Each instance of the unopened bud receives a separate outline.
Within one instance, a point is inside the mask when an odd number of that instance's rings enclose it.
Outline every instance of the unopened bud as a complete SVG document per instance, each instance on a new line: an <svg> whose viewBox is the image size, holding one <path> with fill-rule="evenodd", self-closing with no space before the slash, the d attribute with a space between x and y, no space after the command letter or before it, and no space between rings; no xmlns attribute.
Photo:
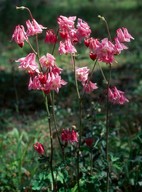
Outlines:
<svg viewBox="0 0 142 192"><path fill-rule="evenodd" d="M23 6L19 7L17 6L16 5L16 9L19 9L24 10L26 8Z"/></svg>

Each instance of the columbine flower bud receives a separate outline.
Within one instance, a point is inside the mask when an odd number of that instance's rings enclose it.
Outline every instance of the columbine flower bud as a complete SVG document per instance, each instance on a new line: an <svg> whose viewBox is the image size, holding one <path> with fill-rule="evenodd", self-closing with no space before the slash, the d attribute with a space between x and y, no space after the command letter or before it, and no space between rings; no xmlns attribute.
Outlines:
<svg viewBox="0 0 142 192"><path fill-rule="evenodd" d="M44 147L41 143L37 142L34 144L34 148L39 154L43 155L45 153L44 148Z"/></svg>
<svg viewBox="0 0 142 192"><path fill-rule="evenodd" d="M89 137L91 138L87 138L86 137L85 142L88 147L92 147L94 139L93 141L93 138Z"/></svg>

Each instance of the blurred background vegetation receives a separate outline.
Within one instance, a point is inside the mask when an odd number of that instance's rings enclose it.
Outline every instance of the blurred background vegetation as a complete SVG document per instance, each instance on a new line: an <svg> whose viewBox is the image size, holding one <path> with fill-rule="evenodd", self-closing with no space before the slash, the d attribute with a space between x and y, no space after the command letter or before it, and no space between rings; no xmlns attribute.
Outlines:
<svg viewBox="0 0 142 192"><path fill-rule="evenodd" d="M15 6L26 6L31 10L35 18L39 23L48 28L52 28L56 29L56 22L59 15L71 16L75 15L85 20L91 26L94 36L98 38L107 37L107 32L105 27L98 17L98 15L104 16L108 22L112 38L115 34L117 28L125 26L135 39L128 45L129 49L118 58L118 64L112 68L113 84L117 85L120 89L125 90L130 102L125 106L120 107L116 106L112 109L113 111L111 119L112 133L117 136L112 139L113 146L111 150L119 154L120 149L129 162L125 168L127 171L127 177L123 175L122 182L126 187L122 191L142 191L142 175L140 171L142 168L142 157L141 146L142 142L141 138L142 134L141 130L142 120L142 57L141 51L142 47L142 29L141 25L142 11L142 0L61 0L36 0L32 1L26 0L0 0L0 48L1 52L0 57L0 153L1 164L0 173L0 191L8 190L12 191L16 190L20 185L29 186L30 181L33 176L36 169L36 162L33 161L34 154L32 148L33 143L40 138L41 141L45 142L47 136L46 132L47 126L46 114L44 110L43 100L40 93L30 92L27 90L28 76L24 73L18 71L17 65L14 60L27 54L30 48L26 47L20 49L11 39L15 26L19 24L24 24L26 20L30 18L26 11L16 10ZM74 95L72 91L72 77L68 60L69 59L57 58L60 66L64 67L66 72L64 75L67 81L71 81L68 90L61 90L59 97L59 105L56 112L59 119L59 123L61 127L68 126L68 121L74 122L75 118L72 114L71 102ZM84 47L79 47L79 63L83 65L90 65L90 61L85 53ZM44 44L41 48L44 54L50 49ZM96 72L95 78L101 86L100 74ZM94 102L99 95L91 95L91 102ZM103 112L97 119L102 118ZM87 106L88 112L89 114L89 106ZM44 38L41 34L41 40ZM22 155L21 151L25 153ZM105 69L107 74L107 69Z"/></svg>

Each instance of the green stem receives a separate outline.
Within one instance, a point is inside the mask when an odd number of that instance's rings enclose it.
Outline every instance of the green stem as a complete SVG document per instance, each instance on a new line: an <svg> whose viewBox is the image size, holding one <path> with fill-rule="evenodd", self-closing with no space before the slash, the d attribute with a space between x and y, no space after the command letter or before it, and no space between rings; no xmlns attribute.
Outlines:
<svg viewBox="0 0 142 192"><path fill-rule="evenodd" d="M107 87L107 92L106 107L106 153L107 167L107 187L106 185L107 189L107 192L109 192L109 184L110 186L109 181L110 170L109 155L109 102L108 98L109 100L108 95L108 93L110 84L111 76L111 65L110 63L109 73L109 77Z"/></svg>
<svg viewBox="0 0 142 192"><path fill-rule="evenodd" d="M105 18L105 17L98 15L98 17L104 21L106 26L107 31L110 41L112 39L111 36L108 24Z"/></svg>
<svg viewBox="0 0 142 192"><path fill-rule="evenodd" d="M54 92L52 92L52 96L50 93L50 97L52 108L52 112L54 124L57 135L59 144L60 144L61 149L63 149L62 143L61 143L59 135L59 131L58 131L56 118L54 106ZM63 152L63 151L62 150L62 152Z"/></svg>
<svg viewBox="0 0 142 192"><path fill-rule="evenodd" d="M34 53L37 55L37 53L31 44L29 40L27 40L27 42Z"/></svg>
<svg viewBox="0 0 142 192"><path fill-rule="evenodd" d="M50 167L53 184L55 192L56 190L56 185L53 172L53 140L52 136L51 121L51 116L48 104L48 100L46 95L44 93L45 103L46 110L48 117L48 122L49 128L50 142L50 154L51 152L50 157Z"/></svg>
<svg viewBox="0 0 142 192"><path fill-rule="evenodd" d="M55 42L53 46L53 48L51 53L53 56L53 52L54 53L57 42ZM58 37L59 29L59 27L56 33L57 38Z"/></svg>
<svg viewBox="0 0 142 192"><path fill-rule="evenodd" d="M16 6L16 9L21 9L22 10L26 9L29 13L32 20L34 19L32 14L29 8L22 6L20 7Z"/></svg>
<svg viewBox="0 0 142 192"><path fill-rule="evenodd" d="M102 68L99 62L98 63L99 67L103 78L106 84L108 84L108 82L105 76Z"/></svg>
<svg viewBox="0 0 142 192"><path fill-rule="evenodd" d="M79 168L79 164L80 156L79 155L81 142L82 132L82 100L80 95L77 79L76 72L75 59L75 58L72 54L73 64L74 73L75 81L76 91L78 99L79 105L79 141L77 153L77 178L78 192L80 192L79 176L80 166Z"/></svg>

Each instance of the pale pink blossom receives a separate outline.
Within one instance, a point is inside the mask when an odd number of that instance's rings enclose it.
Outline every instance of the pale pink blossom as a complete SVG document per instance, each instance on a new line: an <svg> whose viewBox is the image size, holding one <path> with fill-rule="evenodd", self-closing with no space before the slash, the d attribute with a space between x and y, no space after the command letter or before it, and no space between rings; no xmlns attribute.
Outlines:
<svg viewBox="0 0 142 192"><path fill-rule="evenodd" d="M46 35L45 40L46 43L50 43L53 44L57 42L57 37L53 30L51 29L50 29L46 31Z"/></svg>
<svg viewBox="0 0 142 192"><path fill-rule="evenodd" d="M25 46L24 45L24 41L26 40L27 42L28 37L27 36L23 25L17 25L15 28L14 32L12 36L12 40L13 40L21 47Z"/></svg>
<svg viewBox="0 0 142 192"><path fill-rule="evenodd" d="M74 23L76 19L76 16L67 17L63 16L59 16L57 20L58 25L59 23L59 28L62 32L62 30L69 31L69 30L74 28Z"/></svg>
<svg viewBox="0 0 142 192"><path fill-rule="evenodd" d="M117 29L117 36L120 42L130 42L132 38L133 39L134 39L129 33L127 29L127 28L122 27L122 28Z"/></svg>
<svg viewBox="0 0 142 192"><path fill-rule="evenodd" d="M52 67L55 65L55 58L52 54L48 53L47 53L45 57L45 55L40 58L39 61L42 67L47 67L45 68Z"/></svg>
<svg viewBox="0 0 142 192"><path fill-rule="evenodd" d="M41 90L42 86L41 87L41 83L38 76L33 76L35 77L30 77L28 88L30 90Z"/></svg>
<svg viewBox="0 0 142 192"><path fill-rule="evenodd" d="M66 82L62 79L61 80L61 76L59 74L55 74L52 72L50 73L48 73L48 77L47 82L45 88L47 87L48 89L56 91L58 94L60 87L61 89L62 85L66 85L68 83Z"/></svg>
<svg viewBox="0 0 142 192"><path fill-rule="evenodd" d="M59 17L58 17L57 21L59 25L59 33L62 39L63 38L65 40L70 39L70 41L75 42L77 41L78 43L78 40L76 36L76 30L74 24L75 24L76 16L69 17L61 16Z"/></svg>
<svg viewBox="0 0 142 192"><path fill-rule="evenodd" d="M28 20L26 22L27 30L26 34L27 32L27 36L31 36L42 33L43 29L47 29L46 28L39 24L37 22L34 18L32 21Z"/></svg>
<svg viewBox="0 0 142 192"><path fill-rule="evenodd" d="M36 55L34 53L30 53L25 57L21 58L17 60L16 61L16 62L20 62L19 68L24 70L31 71L39 72L38 65L36 62Z"/></svg>
<svg viewBox="0 0 142 192"><path fill-rule="evenodd" d="M37 142L34 144L34 148L39 154L43 155L45 152L44 147L41 143Z"/></svg>
<svg viewBox="0 0 142 192"><path fill-rule="evenodd" d="M101 43L100 43L98 39L92 38L87 39L85 42L84 41L85 45L87 45L93 53L96 53L98 49L99 48Z"/></svg>
<svg viewBox="0 0 142 192"><path fill-rule="evenodd" d="M60 54L76 53L78 51L76 49L71 42L71 40L69 39L65 40L64 42L60 41L59 48L58 50Z"/></svg>
<svg viewBox="0 0 142 192"><path fill-rule="evenodd" d="M56 64L51 68L50 67L50 71L56 75L56 74L60 74L63 69L59 68Z"/></svg>
<svg viewBox="0 0 142 192"><path fill-rule="evenodd" d="M96 83L90 82L92 81L88 81L82 84L85 92L87 93L91 93L92 92L96 89L98 88Z"/></svg>
<svg viewBox="0 0 142 192"><path fill-rule="evenodd" d="M108 97L109 101L113 103L114 104L118 104L122 105L127 102L129 102L129 100L125 97L124 92L123 92L119 90L115 87L111 88L109 88L108 91Z"/></svg>
<svg viewBox="0 0 142 192"><path fill-rule="evenodd" d="M80 42L83 38L88 38L90 36L91 32L91 30L88 24L86 24L88 23L82 20L83 19L78 18L77 25L77 32L76 30L77 36Z"/></svg>
<svg viewBox="0 0 142 192"><path fill-rule="evenodd" d="M114 56L115 48L114 44L110 41L109 42L108 38L103 38L105 39L102 39L100 44L96 52L97 58L98 60L106 63L112 63L114 60Z"/></svg>
<svg viewBox="0 0 142 192"><path fill-rule="evenodd" d="M67 130L63 129L61 134L61 138L62 142L69 142L73 143L74 142L78 142L78 136L77 132L73 129L69 130L71 129L65 129Z"/></svg>
<svg viewBox="0 0 142 192"><path fill-rule="evenodd" d="M115 49L114 50L114 54L120 54L122 50L127 49L128 49L124 44L120 42L118 38L116 36L115 41L115 45L114 43Z"/></svg>
<svg viewBox="0 0 142 192"><path fill-rule="evenodd" d="M77 68L76 71L77 80L81 82L86 82L88 78L89 70L87 67L80 67L82 68Z"/></svg>

